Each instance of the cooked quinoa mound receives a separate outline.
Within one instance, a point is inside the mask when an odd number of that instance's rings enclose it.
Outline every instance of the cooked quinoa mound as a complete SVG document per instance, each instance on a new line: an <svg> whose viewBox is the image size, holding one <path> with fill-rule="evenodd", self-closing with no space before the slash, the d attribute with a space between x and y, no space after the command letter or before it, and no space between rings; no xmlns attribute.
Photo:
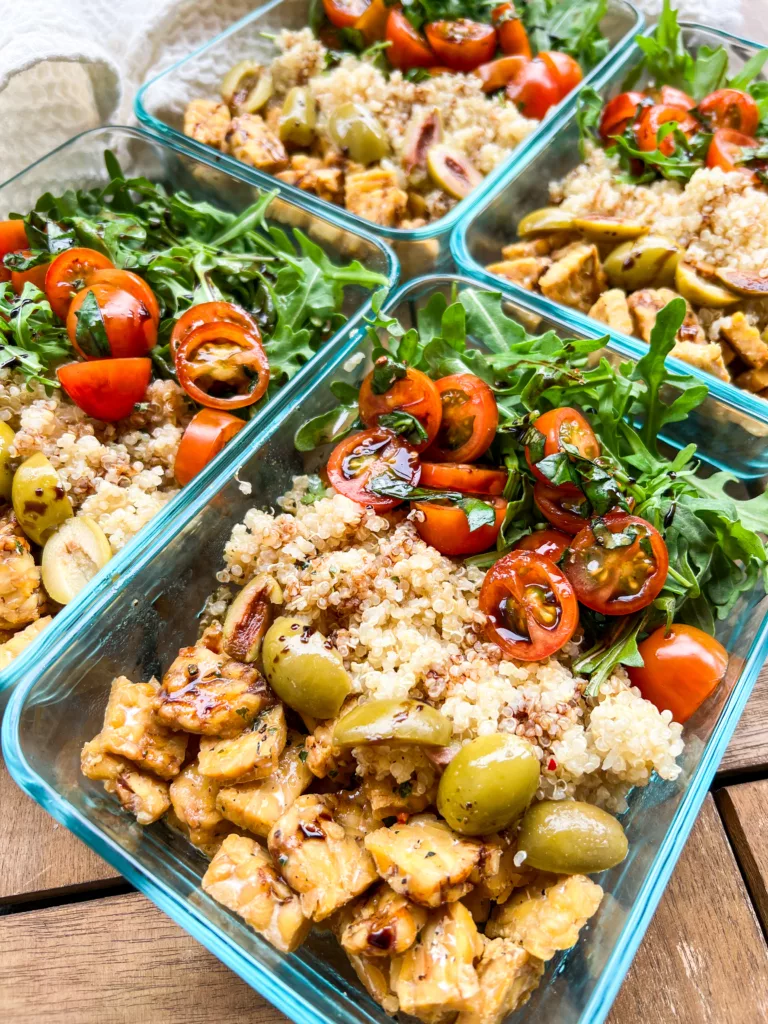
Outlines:
<svg viewBox="0 0 768 1024"><path fill-rule="evenodd" d="M538 663L517 663L503 657L498 647L483 640L484 615L477 604L484 571L450 560L422 541L410 519L401 511L381 516L336 493L304 505L308 477L297 477L292 490L280 500L281 514L251 509L233 531L225 550L225 568L217 576L224 589L208 607L209 616L223 616L228 591L259 573L269 573L283 588L285 613L300 616L326 634L342 656L356 692L370 698L419 698L437 706L452 722L456 747L476 736L505 730L531 739L542 761L541 797L587 799L616 812L625 808L625 795L632 786L647 784L652 772L673 781L681 771L675 760L683 750L682 727L641 696L619 669L603 687L596 701L583 698L584 680L572 675L567 655ZM415 794L426 792L435 781L436 771L422 752L378 747L354 749L358 774L411 782Z"/></svg>

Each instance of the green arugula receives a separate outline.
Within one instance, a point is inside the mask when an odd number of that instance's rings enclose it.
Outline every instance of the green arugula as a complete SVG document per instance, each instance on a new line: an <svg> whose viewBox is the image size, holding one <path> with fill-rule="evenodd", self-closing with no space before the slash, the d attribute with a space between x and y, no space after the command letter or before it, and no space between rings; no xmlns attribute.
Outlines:
<svg viewBox="0 0 768 1024"><path fill-rule="evenodd" d="M16 365L30 381L36 380L49 387L59 387L58 382L46 375L48 367L72 357L72 349L66 329L54 315L44 295L30 282L26 283L20 296L15 296L10 282L0 283L0 366Z"/></svg>
<svg viewBox="0 0 768 1024"><path fill-rule="evenodd" d="M573 57L584 67L591 69L607 56L611 43L600 32L600 23L607 11L607 0L523 0L515 6L528 34L533 50L537 52L554 50L567 53Z"/></svg>
<svg viewBox="0 0 768 1024"><path fill-rule="evenodd" d="M383 474L373 478L367 486L370 491L379 495L404 500L454 505L463 511L467 519L469 531L473 532L483 526L494 524L496 519L494 507L489 503L476 496L467 495L454 491L416 487L401 479L389 474Z"/></svg>

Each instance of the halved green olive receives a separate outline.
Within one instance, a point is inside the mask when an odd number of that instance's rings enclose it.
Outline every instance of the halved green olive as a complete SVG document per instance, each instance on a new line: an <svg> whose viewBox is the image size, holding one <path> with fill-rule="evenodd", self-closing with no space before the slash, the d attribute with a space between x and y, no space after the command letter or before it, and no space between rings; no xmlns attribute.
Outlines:
<svg viewBox="0 0 768 1024"><path fill-rule="evenodd" d="M383 699L369 701L358 705L343 716L336 725L334 732L334 744L340 747L350 747L381 742L414 744L426 746L442 747L451 743L452 725L449 719L430 705L416 700L401 700Z"/></svg>
<svg viewBox="0 0 768 1024"><path fill-rule="evenodd" d="M440 109L435 107L430 109L426 108L412 116L405 133L401 158L402 165L407 174L411 174L414 170L420 169L423 176L426 167L427 153L432 146L441 143L443 139L443 124Z"/></svg>
<svg viewBox="0 0 768 1024"><path fill-rule="evenodd" d="M758 273L746 272L731 268L718 268L715 274L716 278L729 289L741 296L763 298L768 297L768 277L761 277Z"/></svg>
<svg viewBox="0 0 768 1024"><path fill-rule="evenodd" d="M42 545L58 526L73 515L72 505L51 462L39 451L24 461L15 472L12 483L12 503L16 517L25 534L35 543Z"/></svg>
<svg viewBox="0 0 768 1024"><path fill-rule="evenodd" d="M386 133L378 120L364 107L359 104L349 101L341 104L334 110L329 120L328 131L335 145L353 161L366 165L380 160L389 153L389 145Z"/></svg>
<svg viewBox="0 0 768 1024"><path fill-rule="evenodd" d="M572 800L542 801L529 808L523 819L518 839L518 850L526 853L525 866L559 874L587 874L608 869L621 862L627 854L628 842L621 824L609 813L589 803Z"/></svg>
<svg viewBox="0 0 768 1024"><path fill-rule="evenodd" d="M696 305L714 308L727 308L741 302L740 297L730 290L703 276L690 264L680 262L677 267L675 275L675 286L678 292L690 302Z"/></svg>
<svg viewBox="0 0 768 1024"><path fill-rule="evenodd" d="M244 60L235 65L223 79L220 92L224 101L235 114L255 113L265 105L272 95L273 89L271 74L255 62Z"/></svg>
<svg viewBox="0 0 768 1024"><path fill-rule="evenodd" d="M310 146L315 136L316 120L316 105L314 97L309 88L296 86L289 90L284 101L279 124L279 131L280 139L284 142L289 142L302 147Z"/></svg>
<svg viewBox="0 0 768 1024"><path fill-rule="evenodd" d="M0 499L10 502L13 474L11 467L11 458L9 450L13 443L15 433L7 423L0 421Z"/></svg>
<svg viewBox="0 0 768 1024"><path fill-rule="evenodd" d="M574 223L574 216L560 207L553 206L537 209L528 214L519 222L517 230L519 236L523 237L560 231L565 231L573 229Z"/></svg>
<svg viewBox="0 0 768 1024"><path fill-rule="evenodd" d="M482 182L483 176L460 152L444 144L437 144L430 147L427 153L427 170L434 183L454 198L463 199Z"/></svg>
<svg viewBox="0 0 768 1024"><path fill-rule="evenodd" d="M522 814L533 798L539 785L540 765L533 746L529 741L512 734L494 734L478 737L466 744L450 762L442 775L438 788L437 805L440 814L456 832L469 835L482 835L506 828Z"/></svg>
<svg viewBox="0 0 768 1024"><path fill-rule="evenodd" d="M279 617L271 626L264 637L262 650L263 664L265 676L279 698L296 711L322 720L336 717L345 698L352 689L350 680L340 655L319 631L299 620L288 617Z"/></svg>
<svg viewBox="0 0 768 1024"><path fill-rule="evenodd" d="M272 619L272 604L282 604L283 596L279 584L271 577L265 574L260 574L247 583L233 601L227 611L223 626L222 643L227 654L241 662L250 663L255 661L260 650L262 641Z"/></svg>
<svg viewBox="0 0 768 1024"><path fill-rule="evenodd" d="M631 291L651 286L660 287L671 284L680 255L680 251L675 243L659 235L648 234L622 244L610 252L603 264L606 274L612 286Z"/></svg>
<svg viewBox="0 0 768 1024"><path fill-rule="evenodd" d="M608 244L637 238L646 233L649 229L638 223L607 216L592 215L573 219L573 227L584 235L588 240L600 244Z"/></svg>

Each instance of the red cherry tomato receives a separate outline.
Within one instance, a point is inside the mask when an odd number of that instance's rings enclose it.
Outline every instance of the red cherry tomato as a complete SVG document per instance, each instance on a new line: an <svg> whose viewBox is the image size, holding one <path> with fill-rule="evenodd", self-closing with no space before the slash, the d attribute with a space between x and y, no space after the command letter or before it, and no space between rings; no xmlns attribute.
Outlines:
<svg viewBox="0 0 768 1024"><path fill-rule="evenodd" d="M583 414L574 408L562 407L548 411L537 418L533 425L545 438L542 458L557 454L565 450L562 445L567 444L578 449L582 456L593 461L600 455L601 451L599 443L594 432ZM547 485L550 481L537 467L532 460L530 449L526 445L525 452L527 462L535 477Z"/></svg>
<svg viewBox="0 0 768 1024"><path fill-rule="evenodd" d="M450 68L442 66L433 66L426 69L428 74L432 77L436 77L440 75L447 74L452 75L454 72Z"/></svg>
<svg viewBox="0 0 768 1024"><path fill-rule="evenodd" d="M591 508L587 498L577 486L572 484L556 487L548 483L537 481L534 487L533 499L538 509L547 520L560 530L573 536L581 531L589 521Z"/></svg>
<svg viewBox="0 0 768 1024"><path fill-rule="evenodd" d="M458 374L437 380L436 385L442 401L442 418L436 438L427 454L430 461L443 462L470 463L482 456L494 439L498 423L498 411L494 395L490 387L478 377L470 374Z"/></svg>
<svg viewBox="0 0 768 1024"><path fill-rule="evenodd" d="M706 163L709 168L718 167L727 172L740 171L755 177L754 171L740 162L743 149L759 145L756 139L735 130L723 128L716 131L708 149Z"/></svg>
<svg viewBox="0 0 768 1024"><path fill-rule="evenodd" d="M208 408L203 408L197 412L185 430L178 448L174 466L174 474L178 483L183 486L196 476L225 446L231 438L245 426L245 421L225 412Z"/></svg>
<svg viewBox="0 0 768 1024"><path fill-rule="evenodd" d="M696 102L690 95L679 89L664 84L658 92L658 103L662 105L674 106L688 111L693 110L696 106Z"/></svg>
<svg viewBox="0 0 768 1024"><path fill-rule="evenodd" d="M108 358L65 364L57 369L57 375L64 390L74 403L90 417L108 422L113 422L128 417L133 411L135 405L143 400L151 379L152 367L150 358Z"/></svg>
<svg viewBox="0 0 768 1024"><path fill-rule="evenodd" d="M603 109L599 128L601 136L607 141L613 136L622 135L627 126L635 117L639 109L647 99L643 92L631 91L620 94L609 101Z"/></svg>
<svg viewBox="0 0 768 1024"><path fill-rule="evenodd" d="M522 538L513 545L513 550L523 550L535 552L557 563L570 545L572 537L555 529L544 529L535 531Z"/></svg>
<svg viewBox="0 0 768 1024"><path fill-rule="evenodd" d="M550 108L560 101L560 88L552 73L542 60L535 58L523 67L519 75L507 85L506 92L507 96L518 108L525 117L538 120L542 120Z"/></svg>
<svg viewBox="0 0 768 1024"><path fill-rule="evenodd" d="M548 67L559 86L561 99L570 93L579 83L583 77L582 69L578 62L568 54L557 51L541 51L538 56Z"/></svg>
<svg viewBox="0 0 768 1024"><path fill-rule="evenodd" d="M20 295L26 282L30 282L39 290L44 291L47 271L50 264L47 262L36 266L26 271L11 271L11 277L12 287L16 295ZM21 250L22 255L29 256L32 252L29 250Z"/></svg>
<svg viewBox="0 0 768 1024"><path fill-rule="evenodd" d="M684 724L716 689L725 677L729 656L724 647L710 635L695 627L674 623L670 628L660 627L639 644L638 648L643 660L643 667L627 667L632 685L639 687L644 698L652 702L658 709L671 711L674 721Z"/></svg>
<svg viewBox="0 0 768 1024"><path fill-rule="evenodd" d="M468 72L491 60L495 53L497 40L496 31L493 26L462 18L454 21L439 21L428 23L425 28L427 40L439 62L457 72Z"/></svg>
<svg viewBox="0 0 768 1024"><path fill-rule="evenodd" d="M53 312L62 320L66 320L73 298L89 284L95 270L114 268L111 260L98 251L89 248L75 247L66 250L58 255L49 265L45 282L45 293Z"/></svg>
<svg viewBox="0 0 768 1024"><path fill-rule="evenodd" d="M355 23L355 29L361 32L368 46L378 41L383 40L390 11L384 0L372 0L364 12Z"/></svg>
<svg viewBox="0 0 768 1024"><path fill-rule="evenodd" d="M2 261L6 254L28 248L29 244L27 238L23 220L16 219L0 221L0 283L11 280L11 271L5 268Z"/></svg>
<svg viewBox="0 0 768 1024"><path fill-rule="evenodd" d="M157 338L157 324L144 304L127 291L105 282L91 284L79 292L71 303L66 320L67 331L73 347L84 359L119 358L143 357L155 345ZM100 332L88 331L79 313L89 294L94 296L99 308L106 338L106 345Z"/></svg>
<svg viewBox="0 0 768 1024"><path fill-rule="evenodd" d="M521 661L540 661L560 650L573 636L579 621L578 606L574 590L566 576L550 559L531 551L513 551L496 562L487 573L480 590L479 602L481 610L487 615L486 638L497 644L506 655Z"/></svg>
<svg viewBox="0 0 768 1024"><path fill-rule="evenodd" d="M95 270L91 276L91 282L105 282L121 288L134 296L139 302L143 303L155 323L159 325L160 315L159 304L149 284L136 274L130 271L115 269Z"/></svg>
<svg viewBox="0 0 768 1024"><path fill-rule="evenodd" d="M355 433L338 444L328 460L327 471L329 482L337 491L354 501L378 511L388 511L401 503L400 499L383 496L368 490L368 483L378 476L388 476L415 486L420 480L420 468L418 454L415 449L399 436L384 428L377 427L365 431Z"/></svg>
<svg viewBox="0 0 768 1024"><path fill-rule="evenodd" d="M323 0L323 7L328 20L337 28L349 28L354 27L356 23L365 12L368 5L365 0Z"/></svg>
<svg viewBox="0 0 768 1024"><path fill-rule="evenodd" d="M438 63L435 55L424 38L411 24L399 8L395 8L390 11L386 26L385 38L390 44L386 52L387 58L392 66L403 71L416 67L429 67Z"/></svg>
<svg viewBox="0 0 768 1024"><path fill-rule="evenodd" d="M390 388L382 394L376 394L373 389L374 371L370 372L362 382L359 395L359 405L360 417L365 426L372 427L377 425L381 416L399 411L407 413L416 418L427 433L427 440L412 446L418 451L422 451L430 445L437 435L442 415L441 396L434 382L423 372L409 367L404 378L396 380Z"/></svg>
<svg viewBox="0 0 768 1024"><path fill-rule="evenodd" d="M493 505L495 512L495 523L491 525L484 525L470 532L468 519L464 512L456 506L442 503L413 501L412 508L424 514L423 521L416 521L416 528L422 539L445 555L454 557L478 554L494 547L503 522L508 502L499 496L477 495L484 501Z"/></svg>
<svg viewBox="0 0 768 1024"><path fill-rule="evenodd" d="M611 512L590 522L573 540L564 560L564 570L572 584L580 602L593 610L606 615L625 615L645 608L658 596L666 580L669 562L666 544L656 529L644 519L621 512Z"/></svg>
<svg viewBox="0 0 768 1024"><path fill-rule="evenodd" d="M503 3L492 10L492 20L498 35L499 47L505 55L521 55L531 59L532 52L527 33L522 22L517 16L513 3Z"/></svg>
<svg viewBox="0 0 768 1024"><path fill-rule="evenodd" d="M760 109L752 96L740 90L725 88L711 93L698 104L698 111L714 130L724 128L742 132L747 135L754 135L760 122Z"/></svg>
<svg viewBox="0 0 768 1024"><path fill-rule="evenodd" d="M196 305L187 310L177 321L171 333L170 342L171 355L174 357L181 343L191 331L203 325L218 322L232 323L239 326L249 333L260 339L260 331L254 319L243 309L231 303L222 301L213 301Z"/></svg>
<svg viewBox="0 0 768 1024"><path fill-rule="evenodd" d="M469 464L422 462L421 486L442 490L453 490L481 495L502 495L509 474L504 470Z"/></svg>
<svg viewBox="0 0 768 1024"><path fill-rule="evenodd" d="M524 66L531 59L522 55L510 55L491 61L476 68L474 73L482 80L482 91L489 93L503 88L520 74Z"/></svg>
<svg viewBox="0 0 768 1024"><path fill-rule="evenodd" d="M659 142L658 133L662 126L673 121L678 122L678 128L688 137L692 136L700 127L699 123L694 116L678 107L670 106L653 105L643 110L635 126L635 133L638 146L642 151L651 152L657 149L665 155L670 156L675 150L675 141L671 133Z"/></svg>
<svg viewBox="0 0 768 1024"><path fill-rule="evenodd" d="M226 411L246 407L258 401L267 390L270 374L268 360L259 336L235 324L222 321L203 324L189 332L179 346L174 359L179 383L193 400L206 407Z"/></svg>

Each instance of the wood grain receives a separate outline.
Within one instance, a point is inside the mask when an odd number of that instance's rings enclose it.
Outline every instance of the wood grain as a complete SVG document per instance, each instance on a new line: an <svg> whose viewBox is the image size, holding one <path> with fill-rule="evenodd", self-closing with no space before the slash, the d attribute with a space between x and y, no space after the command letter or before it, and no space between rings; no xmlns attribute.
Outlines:
<svg viewBox="0 0 768 1024"><path fill-rule="evenodd" d="M768 770L768 664L762 670L718 770L719 776L738 773L756 773Z"/></svg>
<svg viewBox="0 0 768 1024"><path fill-rule="evenodd" d="M2 819L0 830L0 904L50 897L108 884L121 876L66 829L58 824L15 785L0 757L0 804Z"/></svg>
<svg viewBox="0 0 768 1024"><path fill-rule="evenodd" d="M764 929L768 930L768 779L725 788L715 796L727 831L743 873L752 899Z"/></svg>
<svg viewBox="0 0 768 1024"><path fill-rule="evenodd" d="M768 1020L768 950L712 797L708 796L668 887L608 1019L609 1024L757 1024Z"/></svg>

